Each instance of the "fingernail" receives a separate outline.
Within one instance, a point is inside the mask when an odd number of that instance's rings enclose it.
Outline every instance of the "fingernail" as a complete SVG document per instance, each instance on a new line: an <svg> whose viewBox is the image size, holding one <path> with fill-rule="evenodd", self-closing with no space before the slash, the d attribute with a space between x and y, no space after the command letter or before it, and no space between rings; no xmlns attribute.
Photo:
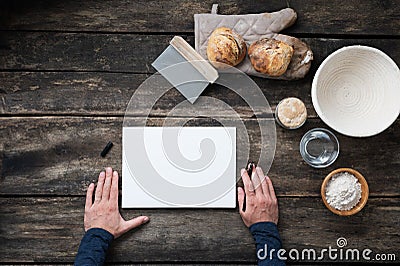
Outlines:
<svg viewBox="0 0 400 266"><path fill-rule="evenodd" d="M265 176L266 179L271 179L267 176Z"/></svg>
<svg viewBox="0 0 400 266"><path fill-rule="evenodd" d="M117 175L117 171L113 171L113 174L116 175Z"/></svg>
<svg viewBox="0 0 400 266"><path fill-rule="evenodd" d="M242 168L241 171L241 175L243 175L246 170Z"/></svg>
<svg viewBox="0 0 400 266"><path fill-rule="evenodd" d="M147 223L149 221L149 217L146 216L143 220L144 223Z"/></svg>

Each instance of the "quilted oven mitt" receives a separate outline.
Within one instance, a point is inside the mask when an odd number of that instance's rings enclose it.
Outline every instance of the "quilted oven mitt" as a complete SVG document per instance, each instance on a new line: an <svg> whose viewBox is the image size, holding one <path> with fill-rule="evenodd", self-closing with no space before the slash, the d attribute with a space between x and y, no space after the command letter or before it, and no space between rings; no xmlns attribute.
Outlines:
<svg viewBox="0 0 400 266"><path fill-rule="evenodd" d="M236 15L221 15L217 14L217 6L215 3L210 14L194 14L195 28L195 49L203 57L207 59L206 51L209 37L216 28L225 26L232 29L243 37L248 47L252 43L262 38L270 38L282 41L290 45L294 48L294 53L286 72L282 75L278 77L273 77L257 72L252 66L248 56L236 67L240 70L250 75L267 78L291 80L303 78L309 71L313 57L313 53L308 45L297 38L278 33L288 27L294 24L297 18L296 12L290 8L283 9L277 12L256 14Z"/></svg>

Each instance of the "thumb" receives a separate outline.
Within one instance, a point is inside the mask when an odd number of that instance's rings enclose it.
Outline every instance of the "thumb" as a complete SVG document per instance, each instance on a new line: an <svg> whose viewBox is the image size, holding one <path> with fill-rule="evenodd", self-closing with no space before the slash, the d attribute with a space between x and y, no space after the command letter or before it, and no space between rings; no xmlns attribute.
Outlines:
<svg viewBox="0 0 400 266"><path fill-rule="evenodd" d="M145 216L141 216L134 218L125 222L125 228L124 232L126 232L148 222L149 221L149 217Z"/></svg>
<svg viewBox="0 0 400 266"><path fill-rule="evenodd" d="M239 208L239 212L242 213L243 211L244 196L244 192L242 188L240 187L238 187L238 198Z"/></svg>

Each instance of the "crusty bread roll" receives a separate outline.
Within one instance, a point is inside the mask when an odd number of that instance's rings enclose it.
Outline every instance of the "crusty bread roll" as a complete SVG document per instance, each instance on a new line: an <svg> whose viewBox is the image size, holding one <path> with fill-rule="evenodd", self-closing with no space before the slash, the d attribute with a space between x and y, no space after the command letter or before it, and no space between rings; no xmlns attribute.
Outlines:
<svg viewBox="0 0 400 266"><path fill-rule="evenodd" d="M285 73L290 62L294 51L293 47L283 42L278 40L265 38L266 39L261 39L251 44L248 51L249 56L251 63L255 70L261 73L266 74L273 77L281 76Z"/></svg>
<svg viewBox="0 0 400 266"><path fill-rule="evenodd" d="M210 62L217 68L223 68L227 66L223 64L226 64L232 66L236 66L246 57L247 47L245 42L241 36L230 29L225 27L221 27L214 30L209 39L207 49L207 56Z"/></svg>

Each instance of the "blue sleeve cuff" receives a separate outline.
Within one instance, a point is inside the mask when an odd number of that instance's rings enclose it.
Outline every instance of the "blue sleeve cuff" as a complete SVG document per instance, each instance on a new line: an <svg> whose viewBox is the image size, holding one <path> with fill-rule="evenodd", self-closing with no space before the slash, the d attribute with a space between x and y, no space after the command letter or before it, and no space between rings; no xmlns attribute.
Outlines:
<svg viewBox="0 0 400 266"><path fill-rule="evenodd" d="M268 249L274 249L276 250L281 249L282 245L281 243L281 239L279 234L278 229L276 224L272 222L259 222L252 225L251 225L249 229L252 234L258 248L259 247L264 247L265 244L268 244Z"/></svg>
<svg viewBox="0 0 400 266"><path fill-rule="evenodd" d="M100 228L92 228L87 231L86 232L84 237L88 236L89 237L94 236L102 238L103 240L109 244L114 240L114 236L111 233L104 229Z"/></svg>
<svg viewBox="0 0 400 266"><path fill-rule="evenodd" d="M259 266L264 265L285 265L285 263L277 257L277 253L282 247L281 239L279 234L278 229L276 224L272 222L259 222L250 226L249 229L252 234L254 239L256 243L257 257Z"/></svg>
<svg viewBox="0 0 400 266"><path fill-rule="evenodd" d="M105 230L100 228L92 228L87 231L82 239L76 256L74 265L84 266L93 265L103 265L106 258L107 251L112 242L114 238L112 234Z"/></svg>
<svg viewBox="0 0 400 266"><path fill-rule="evenodd" d="M250 226L249 229L252 234L259 232L264 232L266 231L275 233L275 231L279 235L277 226L275 223L271 222L257 222L259 223L255 223Z"/></svg>

